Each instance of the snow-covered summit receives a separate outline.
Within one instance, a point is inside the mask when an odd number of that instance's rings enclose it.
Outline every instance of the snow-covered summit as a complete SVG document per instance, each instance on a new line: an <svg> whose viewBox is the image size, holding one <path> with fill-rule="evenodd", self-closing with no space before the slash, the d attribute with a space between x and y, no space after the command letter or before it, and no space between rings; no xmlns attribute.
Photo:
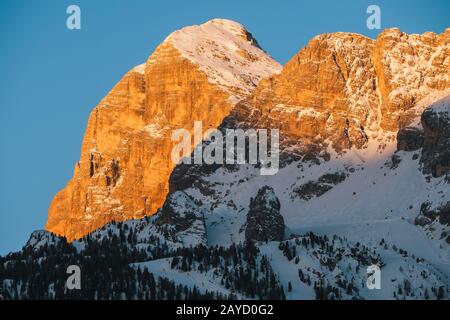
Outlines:
<svg viewBox="0 0 450 320"><path fill-rule="evenodd" d="M203 24L185 27L172 33L166 39L163 43L169 43L179 50L182 55L194 63L199 65L200 69L204 71L212 83L218 84L226 88L238 88L246 93L255 87L262 78L267 77L280 71L282 66L261 49L250 33L240 24L231 20L221 19L213 19Z"/></svg>
<svg viewBox="0 0 450 320"><path fill-rule="evenodd" d="M144 74L145 70L145 64L146 63L135 66L132 70L132 71L142 74Z"/></svg>

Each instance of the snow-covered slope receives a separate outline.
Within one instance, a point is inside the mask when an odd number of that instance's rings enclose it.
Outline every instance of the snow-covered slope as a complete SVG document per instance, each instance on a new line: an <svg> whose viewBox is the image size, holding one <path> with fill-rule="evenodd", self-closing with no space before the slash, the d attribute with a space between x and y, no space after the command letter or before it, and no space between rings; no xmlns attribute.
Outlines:
<svg viewBox="0 0 450 320"><path fill-rule="evenodd" d="M234 90L239 89L248 94L253 87L262 79L280 71L282 66L274 60L265 52L260 48L256 41L248 31L240 24L231 20L221 19L214 19L200 25L186 27L172 33L165 41L172 44L180 51L182 55L198 65L207 75L210 81L227 89L231 88Z"/></svg>
<svg viewBox="0 0 450 320"><path fill-rule="evenodd" d="M350 241L344 236L320 236L310 233L279 244L274 242L261 246L262 253L268 256L273 268L280 277L281 286L293 289L287 292L287 299L325 299L321 295L328 295L327 299L350 299L354 298L365 299L435 299L440 287L441 294L445 294L448 283L448 277L435 268L432 264L419 258L405 250L383 240L376 246L367 246L359 242ZM381 269L381 290L369 290L366 285L367 277L367 268L372 265L378 265ZM326 290L318 290L317 287L321 287Z"/></svg>
<svg viewBox="0 0 450 320"><path fill-rule="evenodd" d="M447 118L445 119L450 119L450 95L449 95L433 103L429 108L431 110L438 115Z"/></svg>
<svg viewBox="0 0 450 320"><path fill-rule="evenodd" d="M27 248L33 248L31 249L35 251L45 246L52 246L58 244L61 240L59 237L44 230L38 230L33 232L30 236L30 237L25 246Z"/></svg>
<svg viewBox="0 0 450 320"><path fill-rule="evenodd" d="M274 176L261 176L258 169L248 165L229 167L223 166L211 172L205 171L191 179L195 180L184 191L199 203L204 212L209 245L221 245L226 246L234 242L244 241L244 226L252 197L256 196L258 189L262 186L271 186L281 203L281 210L286 226L286 234L301 234L312 231L330 236L338 235L347 237L351 241L363 243L369 247L376 248L382 239L426 259L445 275L450 276L450 258L449 241L450 229L447 220L450 195L449 177L445 174L439 177L424 173L423 153L421 148L411 151L398 150L397 136L393 133L380 130L373 139L369 140L366 148L358 149L354 147L339 154L332 149L327 150L330 155L329 161L314 162L296 161L285 166ZM436 103L429 103L431 110L445 117L448 106L448 96L441 99L446 93L441 92L419 102L417 108L426 109L424 102L438 99ZM419 219L421 215L426 215L425 223ZM421 120L418 113L416 122Z"/></svg>

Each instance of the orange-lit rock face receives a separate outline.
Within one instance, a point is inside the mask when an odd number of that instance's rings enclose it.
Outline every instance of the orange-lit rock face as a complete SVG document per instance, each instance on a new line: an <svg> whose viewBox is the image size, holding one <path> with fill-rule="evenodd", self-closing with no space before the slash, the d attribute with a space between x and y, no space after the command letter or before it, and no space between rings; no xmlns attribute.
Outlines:
<svg viewBox="0 0 450 320"><path fill-rule="evenodd" d="M408 124L411 119L412 107L433 91L441 91L450 87L450 29L446 29L440 36L430 32L420 35L408 35L397 29L390 29L380 34L375 43L375 49L373 55L373 59L376 71L378 87L380 92L381 106L380 110L382 117L381 128L391 130Z"/></svg>
<svg viewBox="0 0 450 320"><path fill-rule="evenodd" d="M194 121L203 121L204 130L217 127L228 114L235 103L252 91L260 79L279 71L280 66L256 46L256 42L244 28L236 23L225 20L213 20L203 25L185 28L172 34L158 47L145 64L130 70L91 113L83 141L80 161L75 165L74 175L65 188L56 195L51 204L46 229L72 240L81 237L111 221L121 221L153 214L163 203L167 193L169 176L175 165L171 160L171 151L174 144L171 140L172 129L184 128L192 131Z"/></svg>
<svg viewBox="0 0 450 320"><path fill-rule="evenodd" d="M386 131L396 132L398 128L407 125L418 112L412 108L420 100L435 91L440 91L450 88L450 28L440 35L429 33L422 35L407 35L395 29L385 31L375 40L351 33L340 33L320 35L314 39L285 65L281 73L261 82L252 95L240 103L233 109L231 118L250 127L279 128L281 143L295 150L294 144L301 150L306 146L325 146L329 143L338 151L353 146L360 148L364 147L368 139Z"/></svg>
<svg viewBox="0 0 450 320"><path fill-rule="evenodd" d="M329 144L338 151L351 147L364 148L368 139L375 138L386 131L395 134L399 128L407 125L424 110L413 108L419 100L435 92L450 88L450 28L441 34L407 35L396 29L385 30L376 40L350 33L337 33L318 36L287 63L278 75L280 66L263 52L249 33L238 24L225 20L213 20L203 25L185 28L173 33L158 47L145 64L130 71L92 112L83 142L80 161L76 165L73 179L55 197L50 207L47 229L71 240L82 236L112 220L120 221L152 214L162 205L168 191L168 179L175 165L170 158L173 143L170 138L173 129L184 128L192 131L194 121L203 121L203 129L216 128L226 116L242 125L254 128L279 128L282 145L301 156L313 146L314 152L323 152Z"/></svg>

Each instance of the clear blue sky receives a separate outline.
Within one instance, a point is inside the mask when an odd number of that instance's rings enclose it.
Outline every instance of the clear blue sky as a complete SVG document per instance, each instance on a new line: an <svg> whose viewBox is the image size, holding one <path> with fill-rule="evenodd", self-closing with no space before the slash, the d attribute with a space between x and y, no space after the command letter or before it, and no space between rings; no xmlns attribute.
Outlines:
<svg viewBox="0 0 450 320"><path fill-rule="evenodd" d="M397 27L408 33L441 32L449 26L450 0L406 1L365 1L361 0L331 1L312 0L308 1L255 1L231 0L221 1L167 0L163 1L125 0L48 1L0 0L0 151L0 254L21 248L33 230L44 228L48 207L55 193L65 185L72 175L74 164L78 160L81 142L90 111L121 77L130 68L145 61L154 49L170 32L186 25L199 24L215 17L233 19L245 25L259 41L263 48L281 63L285 63L315 35L326 32L349 31L375 37L378 32L366 29L366 9L369 4L380 5L382 15L382 28ZM66 28L66 7L74 3L81 7L82 30L70 31Z"/></svg>

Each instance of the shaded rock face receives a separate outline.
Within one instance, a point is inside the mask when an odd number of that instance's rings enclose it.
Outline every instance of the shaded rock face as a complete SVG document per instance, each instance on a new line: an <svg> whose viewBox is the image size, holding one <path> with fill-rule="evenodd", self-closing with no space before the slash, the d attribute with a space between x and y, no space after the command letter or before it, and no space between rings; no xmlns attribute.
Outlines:
<svg viewBox="0 0 450 320"><path fill-rule="evenodd" d="M283 218L280 212L280 201L276 196L274 191L271 187L265 186L258 190L258 192L255 198L250 200L250 205L245 226L245 237L246 241L279 241L283 240L285 227Z"/></svg>
<svg viewBox="0 0 450 320"><path fill-rule="evenodd" d="M194 121L202 121L204 130L217 127L228 114L236 102L250 93L261 79L279 71L281 66L257 46L256 41L240 24L226 20L213 20L202 25L184 28L171 34L154 52L145 63L128 72L91 113L81 148L81 157L75 166L73 178L54 198L50 206L46 229L59 235L66 236L69 241L79 238L111 221L122 221L154 214L163 204L169 189L169 176L176 164L171 161L171 151L176 142L171 141L172 130L183 128L192 133Z"/></svg>
<svg viewBox="0 0 450 320"><path fill-rule="evenodd" d="M404 128L400 129L397 135L397 150L409 151L415 151L423 147L424 137L423 131L419 128L409 127Z"/></svg>
<svg viewBox="0 0 450 320"><path fill-rule="evenodd" d="M157 216L154 223L162 234L169 240L182 243L187 246L191 243L195 244L202 243L206 245L207 241L206 226L205 228L204 213L200 207L190 196L183 192L179 191L169 195L163 206L158 212Z"/></svg>
<svg viewBox="0 0 450 320"><path fill-rule="evenodd" d="M441 205L434 209L430 209L431 203L422 203L419 216L416 217L415 222L416 225L425 226L431 224L434 220L438 220L440 224L450 226L450 201Z"/></svg>
<svg viewBox="0 0 450 320"><path fill-rule="evenodd" d="M316 181L310 181L304 184L294 188L292 193L292 197L298 197L304 200L308 201L314 197L318 197L322 195L330 190L336 185L344 181L347 177L346 173L342 172L337 172L335 173L331 173L323 175Z"/></svg>
<svg viewBox="0 0 450 320"><path fill-rule="evenodd" d="M435 177L439 177L449 172L450 172L450 96L448 96L435 103L424 111L421 118L422 125L424 129L424 141L421 161L423 165L423 172L427 174L431 174Z"/></svg>

